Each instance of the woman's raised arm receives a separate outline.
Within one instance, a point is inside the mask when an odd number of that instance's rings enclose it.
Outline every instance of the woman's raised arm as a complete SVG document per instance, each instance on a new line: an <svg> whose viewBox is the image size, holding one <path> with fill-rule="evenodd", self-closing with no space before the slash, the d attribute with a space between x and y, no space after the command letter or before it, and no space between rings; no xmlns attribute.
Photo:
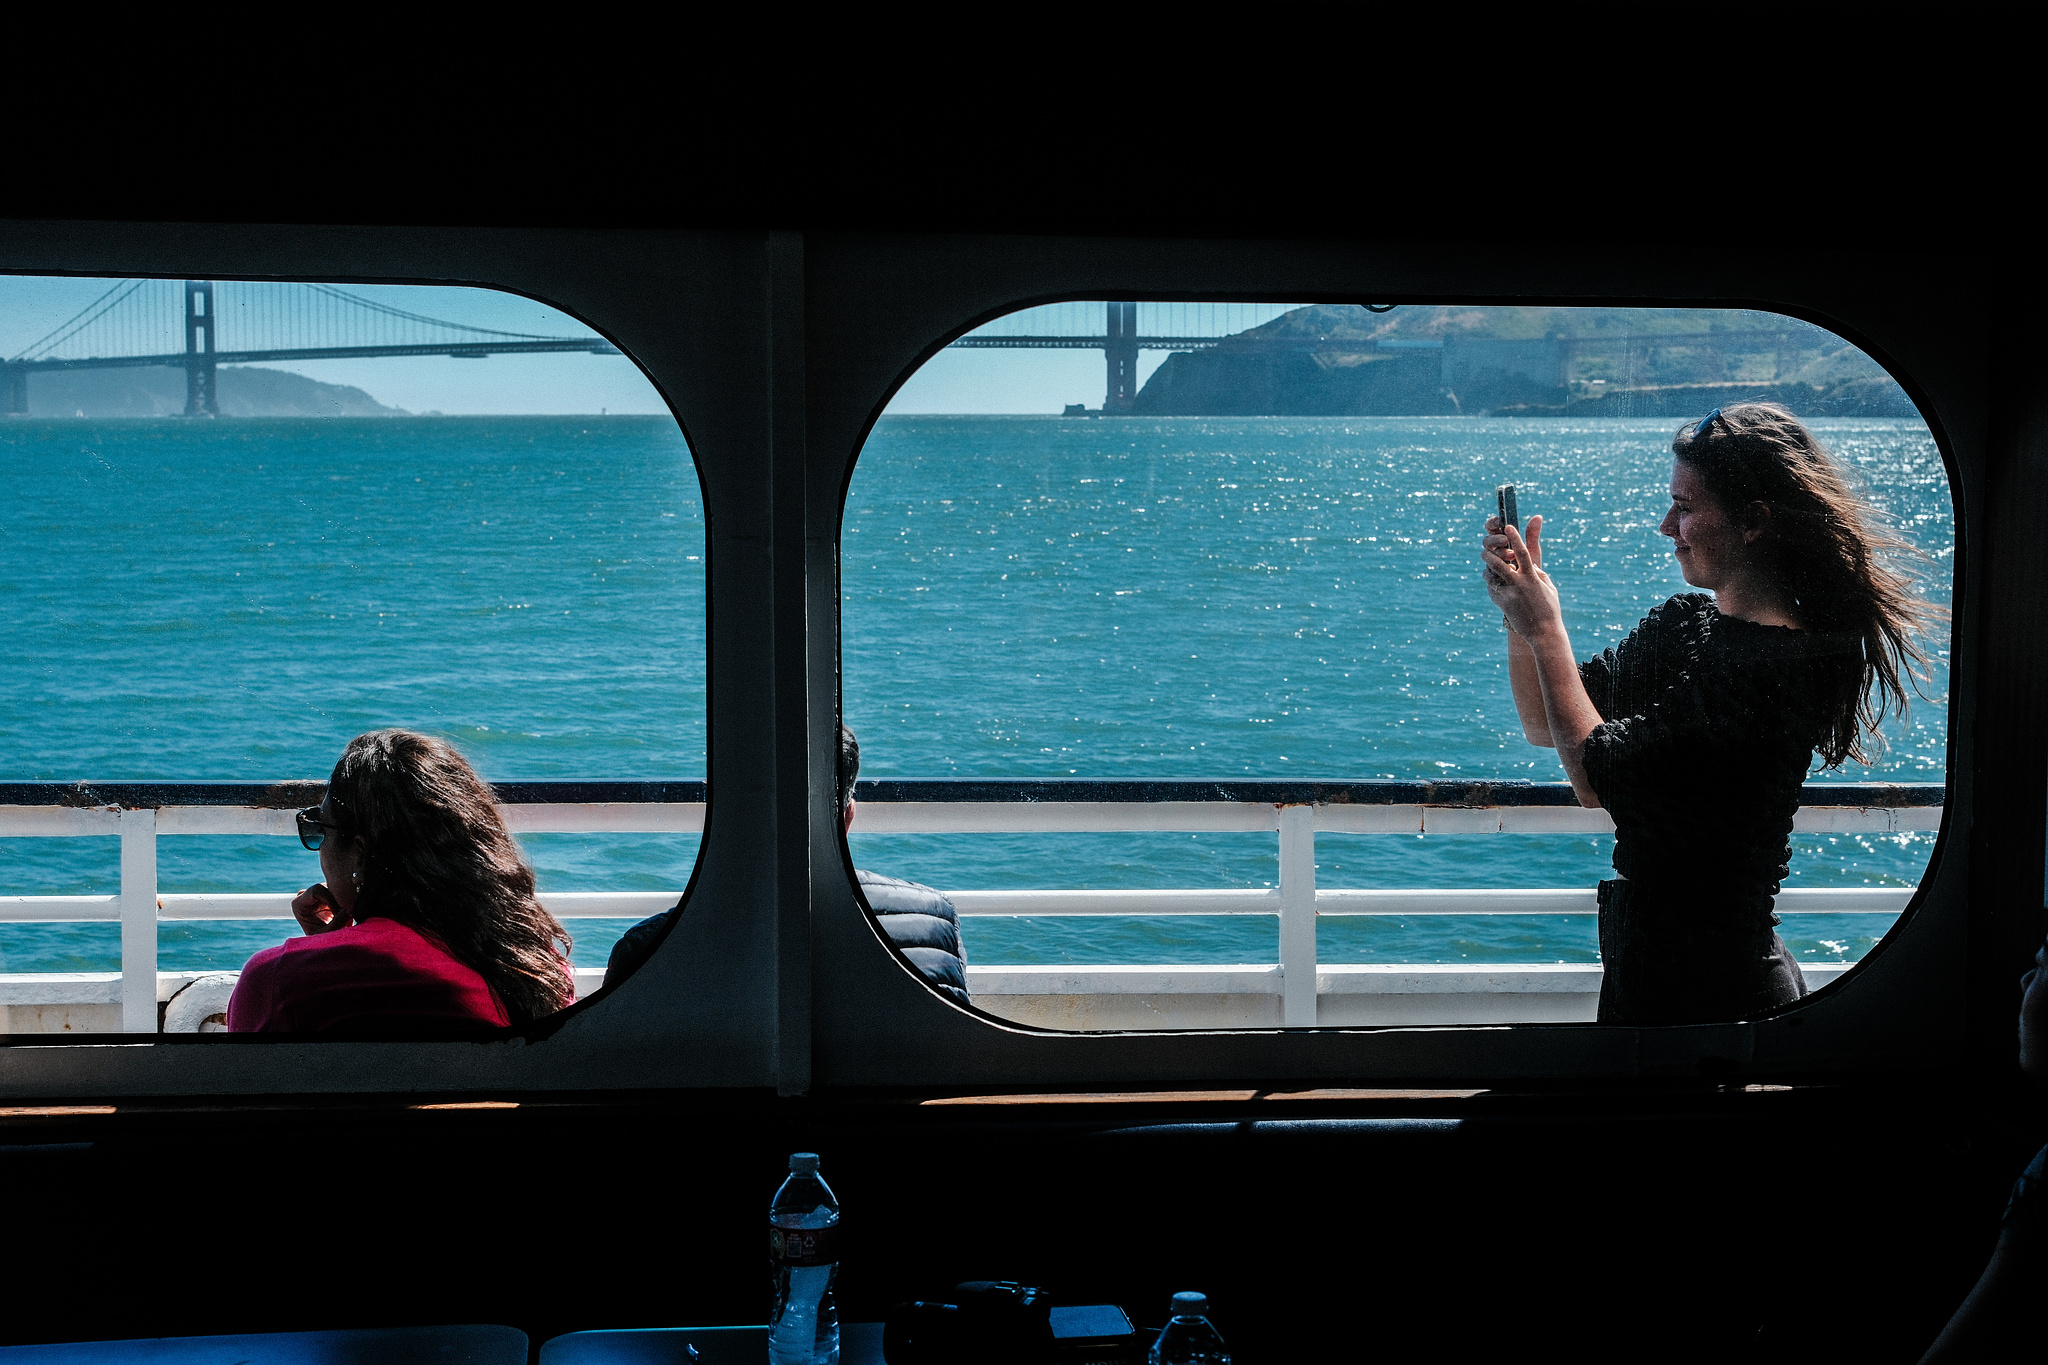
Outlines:
<svg viewBox="0 0 2048 1365"><path fill-rule="evenodd" d="M1490 598L1503 612L1510 629L1529 653L1524 675L1532 674L1542 701L1543 732L1556 750L1582 806L1598 807L1601 803L1586 774L1583 762L1584 743L1602 719L1584 687L1561 614L1561 605L1555 585L1536 557L1533 544L1540 544L1541 518L1530 518L1532 543L1525 543L1520 532L1512 526L1495 529L1491 518L1482 551L1483 572ZM1532 724L1534 707L1526 705L1527 683L1516 675L1515 646L1510 644L1510 675L1526 734L1533 743L1540 743Z"/></svg>

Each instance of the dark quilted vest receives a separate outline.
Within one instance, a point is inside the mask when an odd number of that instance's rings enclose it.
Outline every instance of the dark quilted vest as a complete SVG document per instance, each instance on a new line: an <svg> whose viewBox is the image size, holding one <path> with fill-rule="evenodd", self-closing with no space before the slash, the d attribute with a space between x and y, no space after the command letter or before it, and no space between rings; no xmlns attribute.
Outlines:
<svg viewBox="0 0 2048 1365"><path fill-rule="evenodd" d="M935 988L963 1004L971 1004L965 973L967 955L959 933L957 910L943 893L928 886L863 870L856 873L862 892L894 946Z"/></svg>

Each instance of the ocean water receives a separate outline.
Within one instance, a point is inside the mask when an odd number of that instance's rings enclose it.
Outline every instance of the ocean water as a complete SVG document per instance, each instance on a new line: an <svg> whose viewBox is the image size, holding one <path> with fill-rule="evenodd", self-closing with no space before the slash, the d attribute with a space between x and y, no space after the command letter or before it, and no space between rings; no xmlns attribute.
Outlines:
<svg viewBox="0 0 2048 1365"><path fill-rule="evenodd" d="M1662 422L1481 419L1110 419L906 417L880 423L849 487L844 540L844 705L871 777L1558 777L1554 757L1519 740L1504 677L1500 628L1473 571L1474 542L1496 483L1512 479L1546 523L1546 564L1563 586L1579 652L1605 647L1681 584L1659 537L1670 432ZM0 550L0 777L17 780L319 778L355 732L400 724L451 737L489 778L700 778L704 771L703 517L686 444L666 417L20 421L0 425L6 542ZM878 836L851 836L859 864L951 888L1266 886L1274 882L1275 839L1250 835ZM1590 886L1612 852L1601 838L1321 836L1317 877L1324 886ZM974 918L966 931L976 963L1272 961L1276 926L1268 917L1132 920ZM1325 920L1318 951L1328 961L1592 961L1592 925L1575 916ZM1930 590L1945 598L1953 541L1946 479L1930 436L1918 422L1817 422L1926 554ZM525 841L544 890L681 889L697 852L688 836L536 836ZM184 837L159 841L162 890L295 890L318 877L315 859L291 840ZM118 885L115 840L0 839L0 895L105 893ZM1911 885L1923 872L1933 837L1802 839L1790 885ZM113 970L119 958L114 925L0 925L0 971ZM160 959L167 968L233 968L291 924L164 924ZM1870 776L1940 782L1945 764L1945 667ZM1858 958L1889 924L1888 916L1793 916L1783 932L1805 958ZM600 964L625 921L572 921L579 963Z"/></svg>
<svg viewBox="0 0 2048 1365"><path fill-rule="evenodd" d="M1574 643L1583 656L1619 641L1652 605L1685 588L1657 526L1668 504L1670 424L1662 421L1451 418L1102 420L926 417L884 420L853 474L844 523L844 713L862 739L864 776L1563 778L1554 756L1521 740L1507 683L1502 627L1476 576L1476 541L1497 483L1516 482L1523 515L1542 515L1546 566L1560 582ZM1277 839L1265 835L863 836L851 838L860 864L949 887L1264 887L1276 883ZM1578 836L1318 836L1318 885L1338 887L1586 887L1606 872L1612 841ZM969 952L988 962L1237 962L1275 959L1276 921L1245 919L973 919ZM1437 917L1325 919L1318 930L1321 961L1596 961L1591 917ZM1945 602L1954 549L1947 479L1931 436L1920 422L1839 420L1815 423L1919 548L1930 593ZM1924 870L1934 836L1802 838L1790 886L1914 885ZM1883 762L1830 776L1941 782L1946 762L1945 652ZM1788 916L1784 936L1808 960L1855 960L1890 926L1889 915Z"/></svg>
<svg viewBox="0 0 2048 1365"><path fill-rule="evenodd" d="M489 778L702 778L705 746L703 518L697 479L680 431L668 417L540 418L10 420L0 427L0 499L7 532L0 565L0 774L11 780L324 778L350 736L397 724L451 737ZM538 836L526 842L544 888L680 889L695 858L695 838ZM318 879L317 859L288 838L174 837L158 841L162 891L294 891ZM0 838L0 894L105 894L118 888L117 840ZM115 925L0 925L0 971L113 970L119 962ZM239 967L249 953L297 930L289 921L162 925L159 960L167 969ZM601 962L623 923L576 921L578 962Z"/></svg>

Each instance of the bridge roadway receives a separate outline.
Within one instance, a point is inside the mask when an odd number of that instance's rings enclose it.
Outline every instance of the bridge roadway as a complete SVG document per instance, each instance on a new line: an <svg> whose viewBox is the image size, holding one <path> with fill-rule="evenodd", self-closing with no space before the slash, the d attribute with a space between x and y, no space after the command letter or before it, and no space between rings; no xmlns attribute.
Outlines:
<svg viewBox="0 0 2048 1365"><path fill-rule="evenodd" d="M1145 350L1186 350L1214 347L1226 341L1233 342L1233 349L1273 346L1272 342L1240 336L1146 337L1129 338L1102 336L978 336L968 335L949 344L952 349L1107 349L1119 343ZM1315 343L1289 337L1285 349L1295 349ZM1360 342L1341 343L1350 349L1358 349Z"/></svg>
<svg viewBox="0 0 2048 1365"><path fill-rule="evenodd" d="M446 356L456 358L484 358L496 354L582 352L597 355L620 355L616 347L600 339L565 339L540 341L307 348L221 352L182 352L141 356L0 362L7 370L40 371L160 366L183 367L195 359L206 359L216 366L265 362L408 356Z"/></svg>
<svg viewBox="0 0 2048 1365"><path fill-rule="evenodd" d="M618 349L600 337L551 337L500 332L409 313L318 285L304 286L354 309L341 326L356 328L353 344L218 350L220 316L212 280L187 280L184 284L183 325L186 347L178 352L131 355L103 354L66 358L28 358L47 345L99 350L107 339L134 335L136 309L146 310L150 301L136 295L144 281L118 284L82 314L41 340L13 359L0 361L0 416L28 414L28 376L37 372L115 368L174 367L187 371L186 416L217 416L216 372L220 365L360 358L440 356L479 360L492 355L576 352L617 356ZM367 339L362 327L388 326L394 318L402 325L442 330L444 338L378 343ZM157 325L160 317L143 318L144 327ZM331 319L327 335L335 337Z"/></svg>
<svg viewBox="0 0 2048 1365"><path fill-rule="evenodd" d="M218 366L252 363L386 357L441 356L466 359L484 359L492 355L578 352L611 357L621 354L615 346L599 338L573 339L554 340L299 348L224 352L190 351L152 355L0 362L0 416L24 416L28 414L27 378L33 372L162 366L187 369L189 379L187 416L216 414L214 373Z"/></svg>

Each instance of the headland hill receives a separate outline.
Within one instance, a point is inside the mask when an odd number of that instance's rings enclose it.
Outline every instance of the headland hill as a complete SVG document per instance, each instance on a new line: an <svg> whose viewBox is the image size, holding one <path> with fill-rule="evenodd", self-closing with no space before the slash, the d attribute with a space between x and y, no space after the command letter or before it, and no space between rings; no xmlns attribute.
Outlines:
<svg viewBox="0 0 2048 1365"><path fill-rule="evenodd" d="M1134 416L1403 416L1454 415L1684 418L1739 401L1777 401L1799 416L1917 417L1917 410L1896 381L1864 353L1823 328L1781 315L1731 309L1406 305L1379 314L1355 305L1311 305L1221 340L1213 347L1170 354L1135 395Z"/></svg>
<svg viewBox="0 0 2048 1365"><path fill-rule="evenodd" d="M1775 400L1799 416L1916 417L1918 412L1896 381L1863 352L1821 327L1771 313L1721 309L1512 306L1402 305L1382 314L1354 305L1308 305L1201 349L1171 353L1137 392L1129 412L1143 416L1422 416L1451 415L1687 418L1736 401ZM185 411L185 373L173 366L39 372L27 384L29 416L93 418L174 416ZM222 417L412 416L362 390L258 365L220 367L216 392ZM1069 414L1098 414L1075 404Z"/></svg>
<svg viewBox="0 0 2048 1365"><path fill-rule="evenodd" d="M140 366L103 369L55 370L30 374L27 387L28 416L104 418L177 416L185 411L187 379L184 369L165 366ZM318 381L294 372L257 366L221 366L216 373L216 396L221 416L240 417L319 416L323 417L408 416L406 410L382 404L361 388Z"/></svg>

